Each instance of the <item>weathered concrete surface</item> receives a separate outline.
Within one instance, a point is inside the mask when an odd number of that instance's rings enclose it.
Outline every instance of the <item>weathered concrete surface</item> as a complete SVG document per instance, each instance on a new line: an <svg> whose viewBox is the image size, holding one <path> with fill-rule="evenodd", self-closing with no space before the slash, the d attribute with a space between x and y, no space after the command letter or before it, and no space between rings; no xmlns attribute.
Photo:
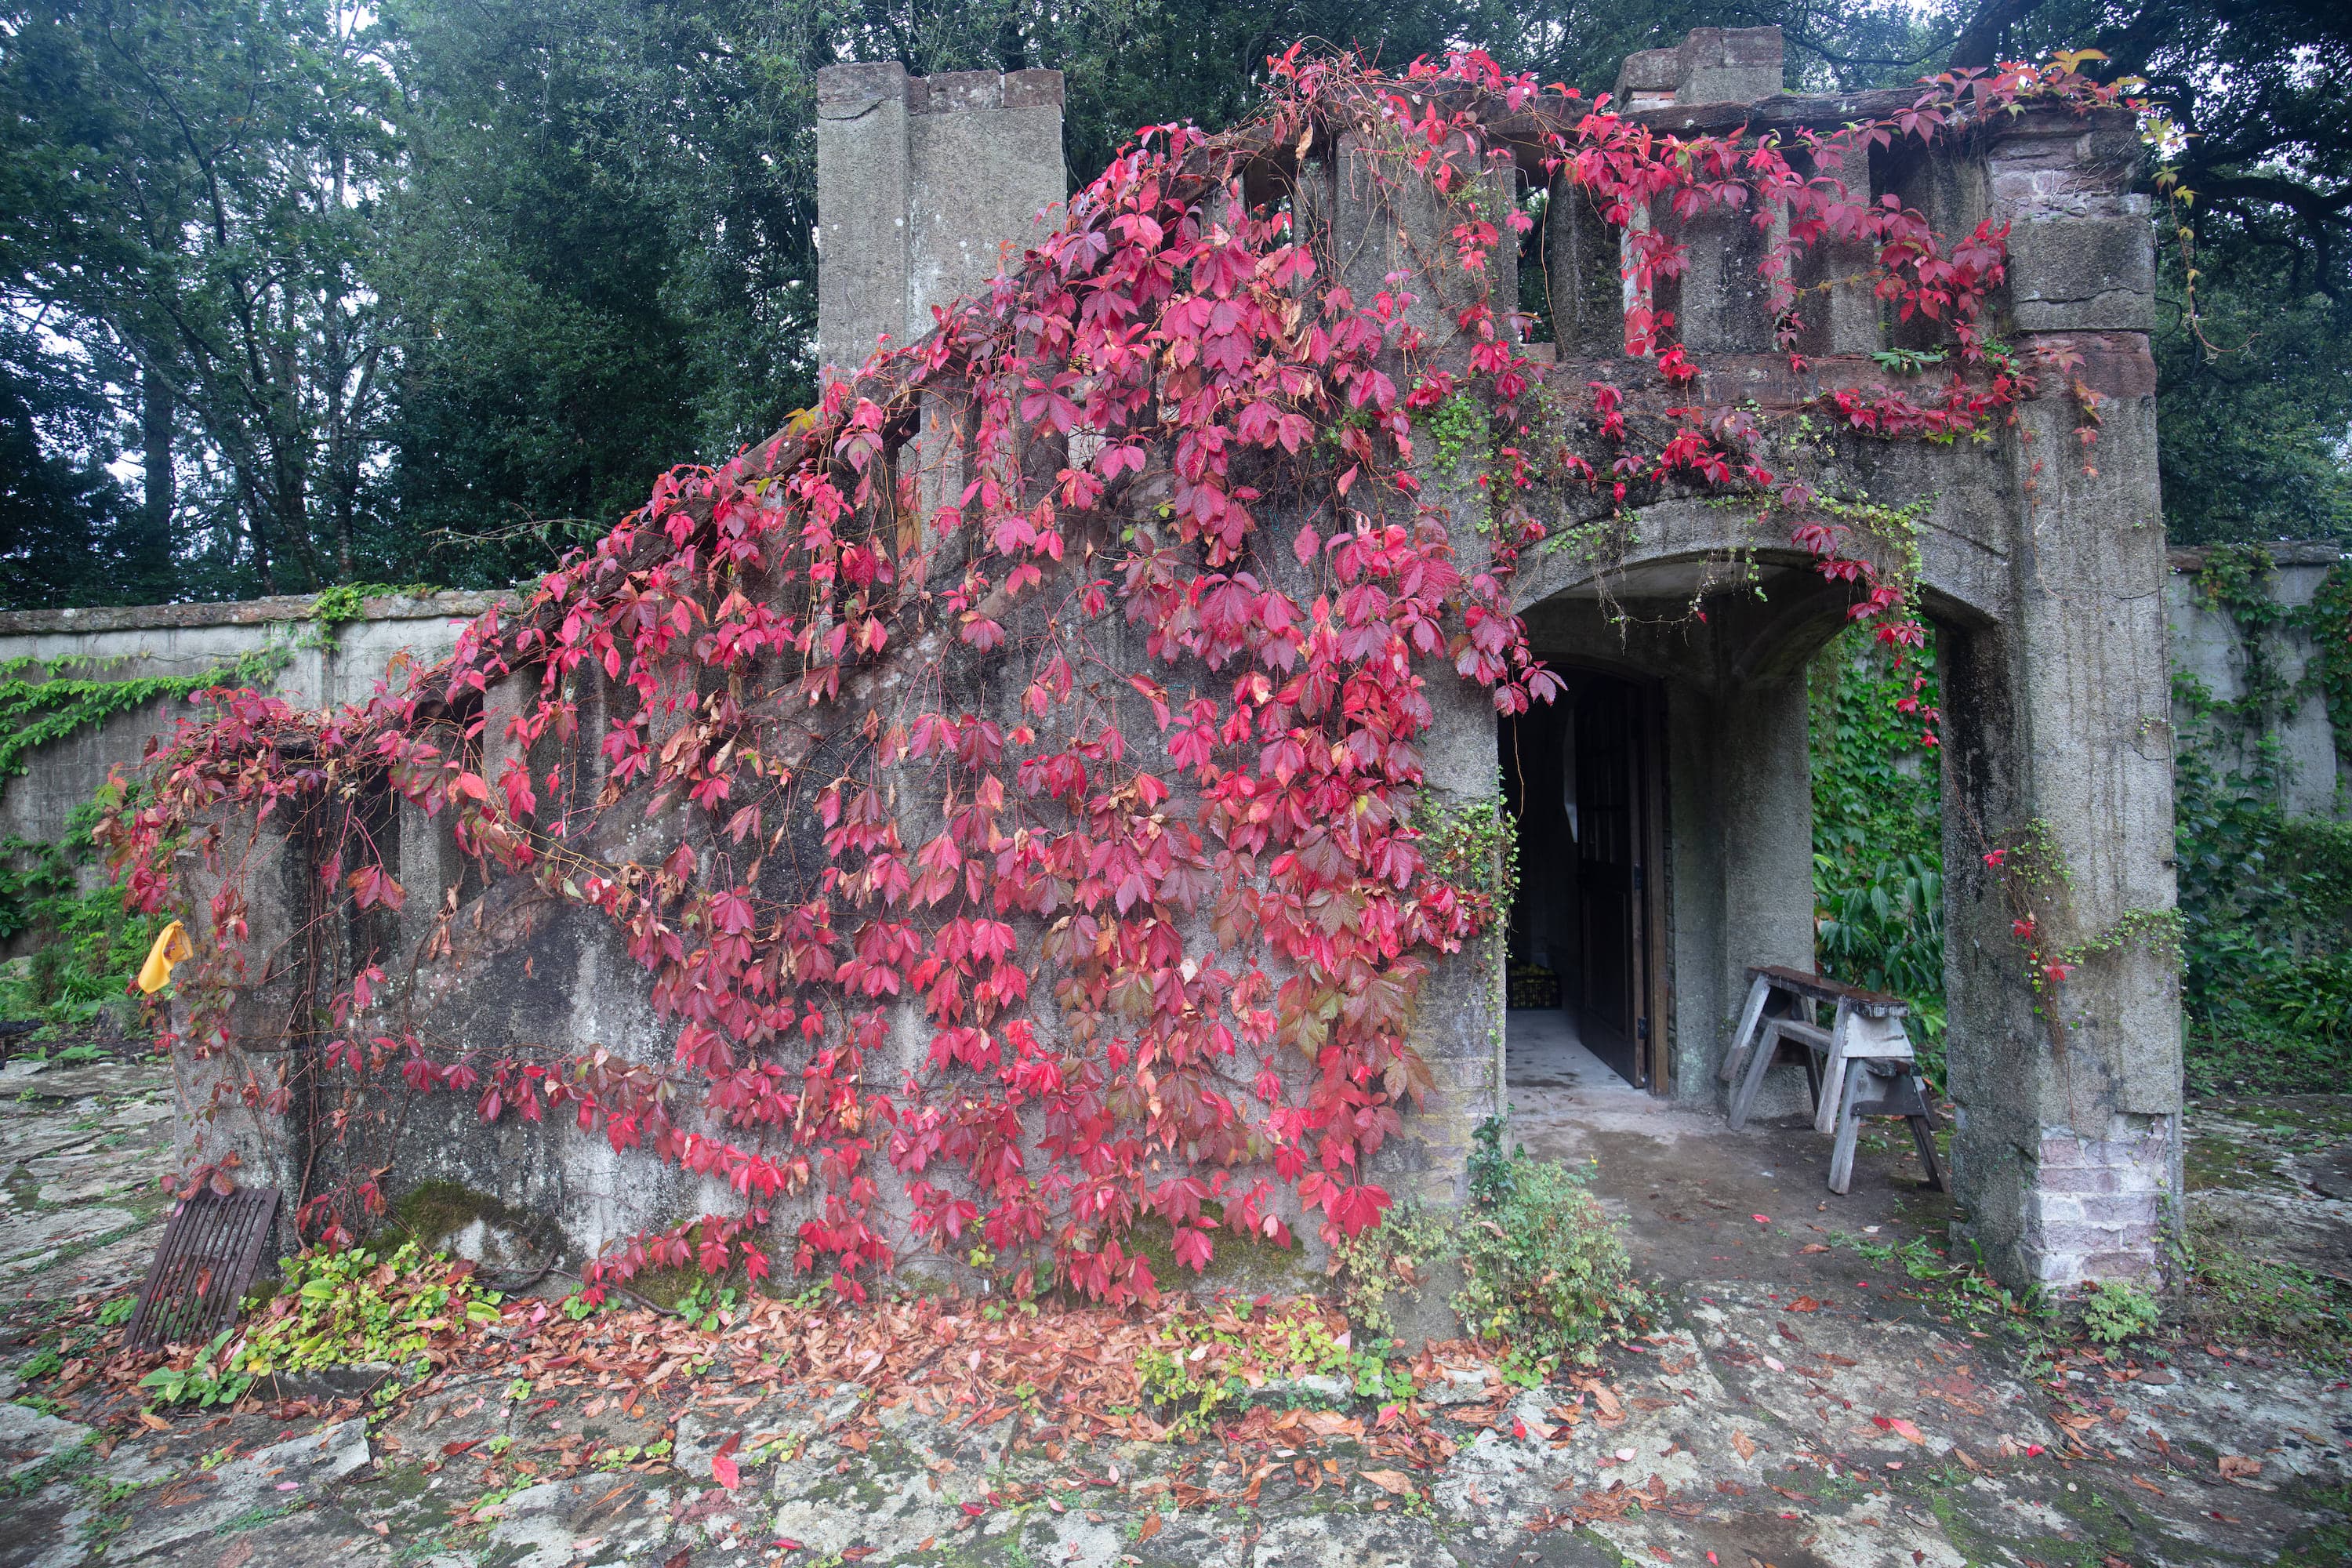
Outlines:
<svg viewBox="0 0 2352 1568"><path fill-rule="evenodd" d="M2280 803L2293 815L2343 816L2352 813L2340 774L2339 751L2323 695L2309 679L2315 643L2308 628L2287 617L2265 626L2241 629L2229 609L2208 595L2199 582L2208 552L2187 549L2170 553L2171 575L2167 599L2174 665L2217 702L2235 702L2245 699L2256 660L2267 664L2282 695L2274 721L2250 734L2234 724L2199 724L2189 700L2174 703L2175 724L2220 753L2212 760L2219 770L2252 772L2257 763L2256 749L2267 742L2284 771ZM2307 605L2345 552L2337 545L2314 542L2273 544L2268 552L2276 568L2263 586L2270 602L2291 612Z"/></svg>
<svg viewBox="0 0 2352 1568"><path fill-rule="evenodd" d="M1047 214L1067 195L1061 145L1063 84L1059 70L966 71L912 79L898 62L828 66L818 71L819 358L828 370L851 371L873 353L880 337L904 346L933 330L933 308L983 291L1006 260L1059 221Z"/></svg>

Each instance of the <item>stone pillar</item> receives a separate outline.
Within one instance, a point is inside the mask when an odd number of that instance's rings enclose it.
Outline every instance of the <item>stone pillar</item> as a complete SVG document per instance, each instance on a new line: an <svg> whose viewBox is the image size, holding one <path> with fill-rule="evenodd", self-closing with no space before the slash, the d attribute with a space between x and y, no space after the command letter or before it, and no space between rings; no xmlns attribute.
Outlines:
<svg viewBox="0 0 2352 1568"><path fill-rule="evenodd" d="M1652 300L1643 300L1629 278L1620 306L1626 314L1643 303L1674 319L1655 338L1659 349L1678 342L1694 354L1763 353L1775 346L1769 287L1758 270L1780 231L1759 231L1748 208L1719 209L1683 221L1671 218L1667 203L1633 215L1633 228L1668 224L1686 251L1681 274L1657 280ZM1743 29L1696 28L1676 47L1630 55L1621 68L1615 100L1621 110L1754 101L1781 91L1783 41L1779 27ZM1562 204L1573 223L1574 204Z"/></svg>
<svg viewBox="0 0 2352 1568"><path fill-rule="evenodd" d="M2157 474L2153 369L2146 337L2152 312L2153 256L2145 200L2127 192L2139 148L2128 119L2117 113L2088 121L2033 114L1995 130L1982 168L1990 216L2011 226L2007 317L1997 327L2031 361L2042 350L2081 355L2079 373L2047 368L2006 445L2015 508L2011 620L1957 638L1950 690L1961 751L1948 762L1947 816L1951 1091L1960 1109L1953 1160L1969 1225L1997 1274L2012 1286L2143 1275L2157 1266L2162 1236L2179 1220L2180 1010L2168 940L2175 897L2165 552ZM2078 960L2073 975L2036 994L2002 882L2031 876L2042 952ZM2102 395L2097 444L2083 447L2073 374ZM1983 858L1996 846L2011 858L1997 869Z"/></svg>
<svg viewBox="0 0 2352 1568"><path fill-rule="evenodd" d="M873 352L878 335L902 341L906 328L908 184L908 74L898 62L824 67L817 77L819 355L826 370L853 368Z"/></svg>
<svg viewBox="0 0 2352 1568"><path fill-rule="evenodd" d="M1866 243L1822 240L1794 260L1792 281L1808 291L1798 300L1797 313L1803 324L1796 341L1799 351L1811 356L1875 353L1881 346L1880 304L1874 290L1875 249ZM1866 205L1872 199L1868 147L1860 145L1843 154L1824 153L1815 167L1815 176L1842 182L1853 204Z"/></svg>
<svg viewBox="0 0 2352 1568"><path fill-rule="evenodd" d="M1055 220L1046 214L1067 195L1061 145L1063 84L1059 71L962 72L912 79L896 61L826 67L818 72L819 353L828 371L851 371L873 352L878 336L904 345L933 329L932 308L983 289L1010 254L1048 231Z"/></svg>
<svg viewBox="0 0 2352 1568"><path fill-rule="evenodd" d="M1628 56L1622 65L1612 100L1618 111L1728 102L1752 102L1783 91L1784 42L1779 26L1748 28L1697 28L1675 48L1643 51Z"/></svg>
<svg viewBox="0 0 2352 1568"><path fill-rule="evenodd" d="M1349 131L1299 179L1297 207L1303 226L1328 225L1342 282L1363 307L1384 289L1414 296L1400 320L1426 337L1414 368L1466 370L1471 342L1453 326L1462 308L1483 298L1503 315L1517 302L1516 247L1498 245L1484 277L1464 273L1454 262L1449 234L1461 215L1395 153L1381 154ZM1394 1194L1447 1207L1467 1201L1467 1161L1477 1125L1502 1110L1503 942L1496 931L1433 966L1415 1015L1411 1042L1430 1070L1433 1086L1418 1112L1407 1106L1400 1132L1383 1142L1367 1173ZM1429 829L1456 812L1498 813L1502 806L1495 710L1490 692L1465 681L1443 658L1424 661L1421 670L1433 721L1420 747L1425 782L1413 808L1415 825ZM1417 433L1419 497L1391 495L1374 503L1357 489L1350 501L1370 507L1380 521L1410 524L1417 512L1443 522L1461 570L1475 574L1490 564L1483 458L1471 453L1450 471L1426 460L1434 442ZM1400 1342L1416 1343L1459 1331L1439 1289L1428 1289L1401 1320ZM1478 206L1488 214L1512 200L1514 172L1507 165L1476 174ZM1382 362L1402 396L1410 387L1405 360L1391 348ZM1287 572L1285 544L1263 568L1271 574ZM1294 522L1269 529L1269 544L1297 526Z"/></svg>

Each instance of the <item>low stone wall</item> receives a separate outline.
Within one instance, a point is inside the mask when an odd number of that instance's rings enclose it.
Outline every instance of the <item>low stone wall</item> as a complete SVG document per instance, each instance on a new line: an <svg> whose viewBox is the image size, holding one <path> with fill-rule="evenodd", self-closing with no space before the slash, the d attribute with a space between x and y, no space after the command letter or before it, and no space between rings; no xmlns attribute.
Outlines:
<svg viewBox="0 0 2352 1568"><path fill-rule="evenodd" d="M15 680L193 678L233 670L251 655L276 648L282 657L262 684L292 703L318 707L360 700L403 658L430 663L450 653L464 625L497 600L496 594L456 592L367 599L360 617L329 629L313 619L313 597L282 596L232 603L0 612L0 665ZM0 780L0 837L54 844L64 837L70 813L91 798L115 765L135 763L152 738L165 737L191 710L185 700L161 700L114 715L39 749L24 775Z"/></svg>
<svg viewBox="0 0 2352 1568"><path fill-rule="evenodd" d="M2226 748L2217 765L2248 771L2263 739L2273 742L2286 773L2283 801L2291 815L2352 816L2352 772L2346 769L2323 694L2310 676L2316 646L2312 630L2292 614L2310 605L2332 569L2347 557L2341 546L2324 542L2287 542L2268 547L2273 569L2263 584L2268 600L2289 614L2259 626L2248 626L2203 584L2210 552L2195 549L2173 551L2167 605L2175 671L2197 681L2214 700L2232 703L2245 698L2250 673L2259 659L2273 670L2284 695L2273 722L2253 731L2199 723L2192 705L2176 695L2174 718L2184 737L2200 735Z"/></svg>

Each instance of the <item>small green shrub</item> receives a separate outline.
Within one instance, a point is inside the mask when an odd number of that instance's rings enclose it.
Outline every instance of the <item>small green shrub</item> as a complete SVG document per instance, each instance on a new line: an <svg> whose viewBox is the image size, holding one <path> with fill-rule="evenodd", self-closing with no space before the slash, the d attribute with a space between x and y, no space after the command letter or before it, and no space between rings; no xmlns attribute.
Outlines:
<svg viewBox="0 0 2352 1568"><path fill-rule="evenodd" d="M200 1407L234 1404L254 1382L254 1373L236 1369L233 1363L236 1352L228 1349L234 1330L224 1330L204 1347L185 1367L159 1367L142 1379L139 1386L154 1391L158 1405L194 1404Z"/></svg>
<svg viewBox="0 0 2352 1568"><path fill-rule="evenodd" d="M500 1297L474 1284L468 1268L406 1244L385 1257L362 1249L307 1252L281 1260L281 1286L260 1309L261 1319L242 1332L225 1329L184 1365L161 1367L142 1380L141 1386L155 1391L157 1404L233 1404L257 1378L280 1372L310 1372L340 1365L410 1362L428 1350L436 1335L471 1324L496 1322Z"/></svg>
<svg viewBox="0 0 2352 1568"><path fill-rule="evenodd" d="M1351 1320L1377 1336L1394 1335L1393 1291L1423 1287L1449 1265L1459 1265L1464 1281L1449 1303L1471 1333L1508 1342L1510 1361L1525 1371L1570 1359L1590 1364L1601 1345L1645 1306L1618 1230L1589 1192L1590 1172L1502 1150L1502 1123L1492 1118L1479 1128L1470 1166L1472 1202L1464 1214L1442 1215L1401 1205L1339 1252L1342 1301Z"/></svg>
<svg viewBox="0 0 2352 1568"><path fill-rule="evenodd" d="M2144 1289L2129 1280L2109 1280L2092 1284L2080 1305L2084 1331L2093 1341L2105 1345L2116 1345L2153 1331L2159 1320L2158 1303Z"/></svg>
<svg viewBox="0 0 2352 1568"><path fill-rule="evenodd" d="M467 1268L439 1257L428 1257L409 1242L384 1258L359 1247L338 1252L312 1251L284 1260L285 1291L269 1305L268 1315L249 1331L236 1358L236 1370L261 1374L278 1371L302 1372L345 1364L406 1361L425 1352L435 1334L469 1323L496 1322L499 1295L474 1285Z"/></svg>
<svg viewBox="0 0 2352 1568"><path fill-rule="evenodd" d="M1457 1252L1450 1224L1407 1200L1392 1205L1378 1224L1340 1244L1335 1254L1342 1306L1350 1321L1377 1339L1392 1339L1398 1330L1391 1305L1393 1291L1421 1288L1435 1271L1456 1259Z"/></svg>
<svg viewBox="0 0 2352 1568"><path fill-rule="evenodd" d="M1467 1326L1482 1338L1507 1341L1514 1361L1529 1365L1570 1359L1590 1363L1603 1342L1645 1304L1618 1230L1589 1190L1590 1171L1528 1158L1522 1152L1491 1165L1461 1230L1465 1284L1452 1303Z"/></svg>

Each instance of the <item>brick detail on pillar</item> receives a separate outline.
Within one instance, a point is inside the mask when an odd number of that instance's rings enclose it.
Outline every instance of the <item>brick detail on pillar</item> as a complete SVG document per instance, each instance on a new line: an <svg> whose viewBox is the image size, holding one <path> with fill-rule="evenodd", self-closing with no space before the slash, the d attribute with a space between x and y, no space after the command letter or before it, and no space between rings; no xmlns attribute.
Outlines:
<svg viewBox="0 0 2352 1568"><path fill-rule="evenodd" d="M2179 1183L2178 1117L2116 1116L2108 1138L2090 1139L2066 1129L2045 1130L2025 1194L2024 1240L2042 1284L2065 1288L2090 1280L2141 1277L2149 1271L2161 1237L2172 1223Z"/></svg>

